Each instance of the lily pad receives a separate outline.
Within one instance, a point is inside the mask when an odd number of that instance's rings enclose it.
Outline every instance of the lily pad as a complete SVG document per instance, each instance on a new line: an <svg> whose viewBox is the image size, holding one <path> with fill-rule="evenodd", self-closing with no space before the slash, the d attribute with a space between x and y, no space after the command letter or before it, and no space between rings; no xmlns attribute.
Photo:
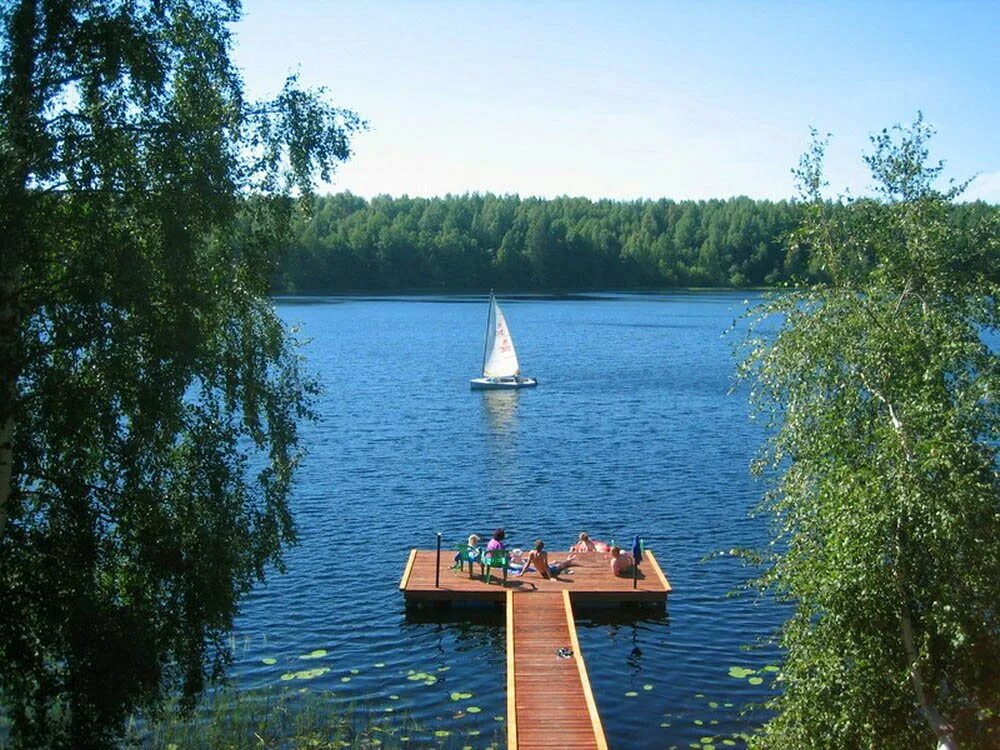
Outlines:
<svg viewBox="0 0 1000 750"><path fill-rule="evenodd" d="M654 690L654 686L651 684L644 684L643 686L643 690L648 691Z"/></svg>
<svg viewBox="0 0 1000 750"><path fill-rule="evenodd" d="M397 695L390 695L389 698L391 700L398 700L401 698Z"/></svg>
<svg viewBox="0 0 1000 750"><path fill-rule="evenodd" d="M627 697L635 697L639 694L638 693L634 691L630 691L625 693L626 698Z"/></svg>
<svg viewBox="0 0 1000 750"><path fill-rule="evenodd" d="M435 736L441 738L447 738L452 733L448 730L435 730Z"/></svg>
<svg viewBox="0 0 1000 750"><path fill-rule="evenodd" d="M295 674L290 672L286 673L285 673L279 678L283 681L289 681L295 678Z"/></svg>
<svg viewBox="0 0 1000 750"><path fill-rule="evenodd" d="M450 670L452 668L449 666L442 666L437 669L438 672L445 672Z"/></svg>
<svg viewBox="0 0 1000 750"><path fill-rule="evenodd" d="M702 726L704 723L704 721L700 719L695 719L694 722L694 724L698 726Z"/></svg>
<svg viewBox="0 0 1000 750"><path fill-rule="evenodd" d="M755 670L737 666L734 666L729 669L728 675L737 679L742 679L751 675L757 671Z"/></svg>
<svg viewBox="0 0 1000 750"><path fill-rule="evenodd" d="M428 674L424 680L424 684L429 686L434 684L438 681L437 677Z"/></svg>
<svg viewBox="0 0 1000 750"><path fill-rule="evenodd" d="M450 695L451 700L454 701L458 701L462 699L462 694L459 692L452 692Z"/></svg>
<svg viewBox="0 0 1000 750"><path fill-rule="evenodd" d="M757 676L748 678L748 683L752 685L759 685L763 683L763 679Z"/></svg>
<svg viewBox="0 0 1000 750"><path fill-rule="evenodd" d="M764 667L762 671L771 672L777 672L779 671L779 667L775 665L768 665Z"/></svg>
<svg viewBox="0 0 1000 750"><path fill-rule="evenodd" d="M345 676L341 678L341 682L344 683L350 682L351 678L349 676Z"/></svg>
<svg viewBox="0 0 1000 750"><path fill-rule="evenodd" d="M356 675L360 673L360 670L355 668L354 669L350 669L350 673L353 675Z"/></svg>
<svg viewBox="0 0 1000 750"><path fill-rule="evenodd" d="M302 659L314 659L321 658L327 655L328 652L324 649L316 649L308 654L300 655L299 658Z"/></svg>
<svg viewBox="0 0 1000 750"><path fill-rule="evenodd" d="M386 666L385 663L375 663L373 666L376 668L383 668Z"/></svg>
<svg viewBox="0 0 1000 750"><path fill-rule="evenodd" d="M722 740L722 744L726 745L727 746L735 746L736 742L730 739L727 738Z"/></svg>
<svg viewBox="0 0 1000 750"><path fill-rule="evenodd" d="M500 715L496 715L493 717L495 721L502 722L504 721L504 716Z"/></svg>
<svg viewBox="0 0 1000 750"><path fill-rule="evenodd" d="M481 712L481 708L476 706L468 706L466 709L467 713L477 713Z"/></svg>
<svg viewBox="0 0 1000 750"><path fill-rule="evenodd" d="M277 659L272 657L266 657L261 659L262 663L269 666L277 664Z"/></svg>
<svg viewBox="0 0 1000 750"><path fill-rule="evenodd" d="M293 674L296 679L313 679L330 671L329 668L317 668L315 669L299 671Z"/></svg>

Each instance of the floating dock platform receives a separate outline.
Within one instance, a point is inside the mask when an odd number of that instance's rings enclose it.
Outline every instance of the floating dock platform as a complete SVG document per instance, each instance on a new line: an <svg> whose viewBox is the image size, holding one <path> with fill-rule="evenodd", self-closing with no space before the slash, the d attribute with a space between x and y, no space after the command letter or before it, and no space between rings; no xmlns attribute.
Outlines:
<svg viewBox="0 0 1000 750"><path fill-rule="evenodd" d="M547 580L535 573L526 573L522 578L509 573L505 584L501 572L494 570L491 583L486 585L476 564L474 576L469 577L468 568L462 573L451 569L454 550L442 550L440 568L436 570L436 550L414 550L410 554L399 588L407 602L459 602L492 601L504 604L508 590L517 593L541 592L558 593L568 590L574 603L602 603L613 604L647 602L664 603L672 588L652 552L645 550L637 579L612 575L608 557L600 553L584 553L575 558L570 574L562 573L558 579ZM565 559L565 554L549 553L550 563Z"/></svg>
<svg viewBox="0 0 1000 750"><path fill-rule="evenodd" d="M490 584L485 583L477 565L474 572L452 570L453 551L441 550L440 561L435 550L411 550L399 587L408 603L430 603L493 602L506 607L507 698L507 750L556 750L560 748L587 750L607 750L608 746L576 634L572 604L664 604L672 588L653 554L646 550L636 577L613 576L607 556L599 553L584 553L575 559L571 568L554 579L545 579L533 572L521 577L494 572ZM549 554L552 562L564 559L566 555Z"/></svg>

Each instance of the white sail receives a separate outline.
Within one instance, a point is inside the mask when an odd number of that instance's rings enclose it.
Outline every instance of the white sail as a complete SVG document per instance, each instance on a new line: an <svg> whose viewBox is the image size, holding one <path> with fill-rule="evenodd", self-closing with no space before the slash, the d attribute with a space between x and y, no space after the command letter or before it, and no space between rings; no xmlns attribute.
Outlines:
<svg viewBox="0 0 1000 750"><path fill-rule="evenodd" d="M486 344L484 350L483 376L493 378L511 377L519 375L520 371L519 364L513 342L503 314L492 294L486 334Z"/></svg>

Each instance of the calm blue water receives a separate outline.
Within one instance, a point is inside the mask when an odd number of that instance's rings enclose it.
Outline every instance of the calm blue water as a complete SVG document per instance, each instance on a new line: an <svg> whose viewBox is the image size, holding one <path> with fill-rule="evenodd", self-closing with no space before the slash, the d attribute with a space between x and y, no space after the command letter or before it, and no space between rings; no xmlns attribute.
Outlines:
<svg viewBox="0 0 1000 750"><path fill-rule="evenodd" d="M732 593L750 575L733 556L705 556L764 540L764 521L746 517L763 489L746 471L761 436L748 418L745 392L727 395L732 383L734 339L721 334L744 308L745 292L653 295L604 295L583 299L501 299L522 363L522 372L541 380L538 389L513 393L471 392L467 380L479 374L486 299L461 297L337 298L279 301L281 316L302 326L307 364L325 382L317 423L307 426L303 439L309 449L292 502L302 542L287 553L288 574L274 575L246 601L237 626L234 679L243 688L279 683L294 689L334 690L338 700L403 725L416 747L439 741L434 732L480 732L460 742L483 748L504 737L504 633L501 615L458 611L449 617L407 613L397 587L410 547L433 548L436 532L443 532L446 546L503 525L513 546L525 547L540 536L554 549L568 547L581 529L604 539L644 535L674 586L665 615L618 610L577 613L580 640L610 744L615 748L664 748L732 737L752 726L740 708L768 696L771 671L760 686L727 674L732 665L760 669L778 659L774 648L743 649L775 630L781 614L776 606ZM312 679L280 680L283 674L324 666L330 670ZM435 675L437 683L407 679L411 670ZM327 650L321 659L299 659L315 649ZM472 692L473 698L451 701L451 692Z"/></svg>

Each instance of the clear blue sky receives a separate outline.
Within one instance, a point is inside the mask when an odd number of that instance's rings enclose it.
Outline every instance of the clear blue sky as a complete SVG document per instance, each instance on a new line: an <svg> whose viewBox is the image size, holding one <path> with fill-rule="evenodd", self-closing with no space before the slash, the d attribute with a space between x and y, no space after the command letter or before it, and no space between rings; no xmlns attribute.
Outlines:
<svg viewBox="0 0 1000 750"><path fill-rule="evenodd" d="M807 144L810 125L834 135L827 157L831 189L862 193L871 182L861 159L871 133L896 122L910 123L919 109L938 131L931 156L947 160L946 174L959 179L981 174L966 196L1000 202L1000 2L515 2L360 2L245 0L244 19L234 27L236 59L252 97L274 94L288 73L298 70L305 85L326 87L334 104L355 110L370 123L370 131L355 138L355 155L326 189L364 195L438 195L476 191L550 197L561 194L616 198L792 197L794 190L790 171Z"/></svg>

